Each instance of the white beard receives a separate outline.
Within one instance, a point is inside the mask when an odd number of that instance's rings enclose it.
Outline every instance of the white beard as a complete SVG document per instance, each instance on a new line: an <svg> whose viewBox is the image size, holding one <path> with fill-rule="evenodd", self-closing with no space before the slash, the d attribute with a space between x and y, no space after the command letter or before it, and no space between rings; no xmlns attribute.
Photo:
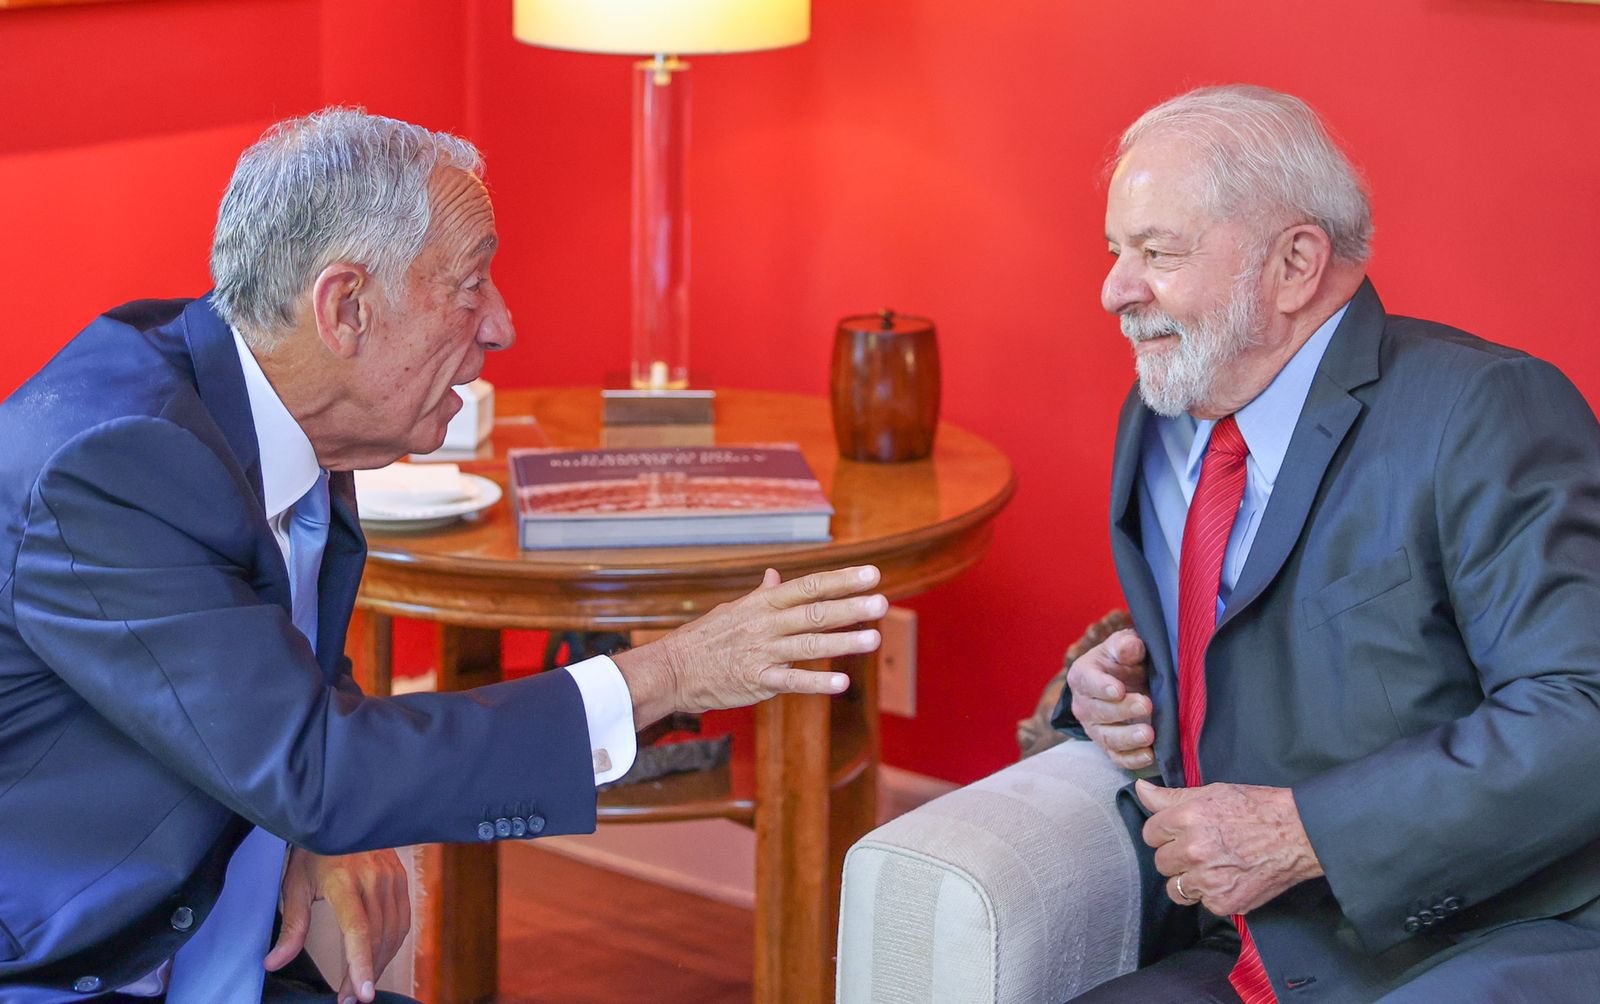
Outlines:
<svg viewBox="0 0 1600 1004"><path fill-rule="evenodd" d="M1171 334L1179 338L1176 348L1157 356L1135 355L1141 398L1152 411L1173 418L1207 403L1223 370L1253 343L1264 311L1254 289L1259 276L1251 275L1236 282L1227 303L1188 326L1159 309L1120 315L1121 330L1131 344Z"/></svg>

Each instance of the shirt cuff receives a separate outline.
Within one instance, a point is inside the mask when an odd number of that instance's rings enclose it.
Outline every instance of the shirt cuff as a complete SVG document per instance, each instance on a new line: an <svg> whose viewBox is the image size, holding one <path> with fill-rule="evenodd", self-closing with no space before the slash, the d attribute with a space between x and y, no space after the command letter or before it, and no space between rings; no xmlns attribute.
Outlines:
<svg viewBox="0 0 1600 1004"><path fill-rule="evenodd" d="M631 695L620 672L608 656L596 656L565 668L576 682L584 706L590 740L596 785L612 781L624 775L631 767L636 757L637 745Z"/></svg>

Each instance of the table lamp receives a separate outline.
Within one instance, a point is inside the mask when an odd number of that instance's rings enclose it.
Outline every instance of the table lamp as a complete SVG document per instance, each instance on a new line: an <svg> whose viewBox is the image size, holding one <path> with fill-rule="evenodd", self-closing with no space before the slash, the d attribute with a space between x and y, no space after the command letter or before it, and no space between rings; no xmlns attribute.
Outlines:
<svg viewBox="0 0 1600 1004"><path fill-rule="evenodd" d="M688 386L688 287L690 250L686 168L690 109L689 65L678 56L762 50L799 44L809 37L809 0L514 0L514 35L521 42L552 48L590 52L652 56L634 64L631 266L632 308L631 386L638 390L660 391L681 390Z"/></svg>

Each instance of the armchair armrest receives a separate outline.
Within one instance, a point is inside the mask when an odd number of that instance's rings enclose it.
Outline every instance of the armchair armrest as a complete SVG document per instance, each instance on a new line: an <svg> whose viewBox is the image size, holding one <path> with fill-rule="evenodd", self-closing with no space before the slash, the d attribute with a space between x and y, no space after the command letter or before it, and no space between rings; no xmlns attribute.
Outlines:
<svg viewBox="0 0 1600 1004"><path fill-rule="evenodd" d="M1137 966L1140 888L1131 839L1114 805L1114 793L1129 780L1093 743L1070 740L930 802L868 833L849 850L845 859L838 940L837 1000L845 1004L926 1001L1061 1001Z"/></svg>

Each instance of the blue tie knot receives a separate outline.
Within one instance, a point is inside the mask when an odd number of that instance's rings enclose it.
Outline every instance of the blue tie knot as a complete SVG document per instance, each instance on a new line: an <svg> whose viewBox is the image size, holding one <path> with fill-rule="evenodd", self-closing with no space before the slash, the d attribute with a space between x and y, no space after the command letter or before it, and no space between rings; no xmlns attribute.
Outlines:
<svg viewBox="0 0 1600 1004"><path fill-rule="evenodd" d="M312 527L325 527L329 524L330 511L329 472L321 469L317 478L306 492L291 508L292 519L297 522L302 521Z"/></svg>

